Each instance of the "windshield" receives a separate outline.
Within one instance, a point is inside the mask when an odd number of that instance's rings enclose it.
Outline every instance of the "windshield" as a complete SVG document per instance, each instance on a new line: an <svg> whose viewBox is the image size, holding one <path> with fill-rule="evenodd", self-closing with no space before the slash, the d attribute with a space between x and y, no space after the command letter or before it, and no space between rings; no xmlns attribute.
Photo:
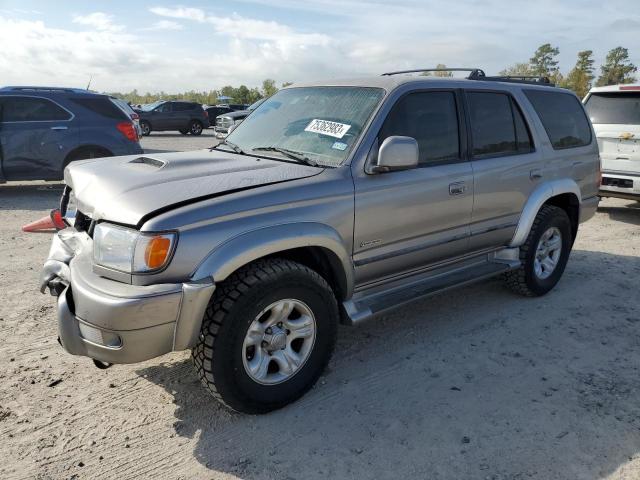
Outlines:
<svg viewBox="0 0 640 480"><path fill-rule="evenodd" d="M585 105L586 110L593 124L621 124L640 125L640 92L636 93L594 93L590 95Z"/></svg>
<svg viewBox="0 0 640 480"><path fill-rule="evenodd" d="M143 105L141 106L141 110L144 111L148 112L151 111L160 105L166 102L164 101L160 101L160 100L152 103Z"/></svg>
<svg viewBox="0 0 640 480"><path fill-rule="evenodd" d="M248 108L247 106L247 110L253 111L254 110L267 99L261 99L251 104Z"/></svg>
<svg viewBox="0 0 640 480"><path fill-rule="evenodd" d="M281 90L265 101L253 112L229 135L228 140L247 153L271 152L267 155L288 158L286 154L276 151L284 149L308 158L319 165L333 167L338 166L345 160L361 134L364 126L383 97L384 91L378 88L352 87L304 87Z"/></svg>

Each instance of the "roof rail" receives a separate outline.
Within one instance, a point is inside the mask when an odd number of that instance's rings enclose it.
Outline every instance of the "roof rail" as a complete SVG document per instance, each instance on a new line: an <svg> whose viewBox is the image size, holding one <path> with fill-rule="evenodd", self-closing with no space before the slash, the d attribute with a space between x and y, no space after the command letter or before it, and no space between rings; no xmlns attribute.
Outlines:
<svg viewBox="0 0 640 480"><path fill-rule="evenodd" d="M96 93L96 92L88 90L76 88L58 87L34 86L8 86L0 88L0 91L55 91L77 93Z"/></svg>
<svg viewBox="0 0 640 480"><path fill-rule="evenodd" d="M441 72L466 71L470 72L469 77L467 78L476 77L485 77L485 74L483 70L478 68L424 68L422 69L416 69L399 71L387 72L382 74L382 76L389 76L409 73L430 72Z"/></svg>
<svg viewBox="0 0 640 480"><path fill-rule="evenodd" d="M494 81L503 82L513 83L540 84L547 86L555 86L555 84L550 81L549 77L545 76L516 75L494 76L472 77L471 74L468 78L472 80Z"/></svg>

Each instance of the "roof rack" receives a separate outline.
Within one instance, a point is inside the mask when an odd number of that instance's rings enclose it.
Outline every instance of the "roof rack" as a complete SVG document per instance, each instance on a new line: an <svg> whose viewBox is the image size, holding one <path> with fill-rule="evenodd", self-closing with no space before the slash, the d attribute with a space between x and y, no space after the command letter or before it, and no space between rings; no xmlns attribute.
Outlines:
<svg viewBox="0 0 640 480"><path fill-rule="evenodd" d="M474 80L495 81L513 83L540 84L547 86L556 86L553 82L550 81L549 77L543 76L516 75L496 76L486 76L473 78L471 75L467 78Z"/></svg>
<svg viewBox="0 0 640 480"><path fill-rule="evenodd" d="M498 76L487 76L483 70L479 68L426 68L422 69L415 69L382 73L382 76L388 76L411 73L436 72L451 72L458 71L469 72L469 74L466 78L470 80L494 81L514 83L541 84L548 86L555 86L555 84L550 81L549 77L545 76L516 75Z"/></svg>
<svg viewBox="0 0 640 480"><path fill-rule="evenodd" d="M409 73L430 72L443 72L462 71L466 71L470 72L468 79L473 76L484 77L485 75L484 71L478 68L426 68L422 69L416 69L399 71L387 72L382 74L382 76L389 76Z"/></svg>

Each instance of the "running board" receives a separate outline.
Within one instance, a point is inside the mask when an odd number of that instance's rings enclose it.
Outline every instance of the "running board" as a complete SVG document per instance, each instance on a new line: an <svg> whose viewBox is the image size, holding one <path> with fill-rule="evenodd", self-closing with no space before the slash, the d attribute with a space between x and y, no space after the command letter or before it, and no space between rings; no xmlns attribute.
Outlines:
<svg viewBox="0 0 640 480"><path fill-rule="evenodd" d="M486 254L481 260L471 264L467 262L458 268L454 268L415 275L392 286L372 288L355 294L351 299L342 303L346 315L342 318L347 325L357 325L377 315L400 306L452 288L466 285L489 278L519 267L520 262L514 259L505 260L494 257L488 262Z"/></svg>

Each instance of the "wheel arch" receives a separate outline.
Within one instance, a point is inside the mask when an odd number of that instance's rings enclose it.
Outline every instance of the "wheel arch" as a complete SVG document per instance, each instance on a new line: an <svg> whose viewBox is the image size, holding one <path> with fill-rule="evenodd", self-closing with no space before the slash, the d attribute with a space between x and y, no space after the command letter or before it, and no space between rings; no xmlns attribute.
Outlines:
<svg viewBox="0 0 640 480"><path fill-rule="evenodd" d="M581 197L580 188L574 180L570 179L558 179L543 184L537 187L529 197L524 207L521 215L514 235L509 245L511 247L518 247L524 244L534 222L536 216L541 207L546 204L553 205L565 210L571 220L573 236L574 240L577 233L580 213Z"/></svg>
<svg viewBox="0 0 640 480"><path fill-rule="evenodd" d="M326 225L317 223L297 223L262 228L233 237L212 251L196 270L191 278L198 279L210 277L217 283L223 281L240 268L254 261L265 258L283 258L292 260L307 266L316 271L325 278L334 291L338 300L341 301L351 296L353 291L354 277L352 262L342 239L336 230Z"/></svg>

